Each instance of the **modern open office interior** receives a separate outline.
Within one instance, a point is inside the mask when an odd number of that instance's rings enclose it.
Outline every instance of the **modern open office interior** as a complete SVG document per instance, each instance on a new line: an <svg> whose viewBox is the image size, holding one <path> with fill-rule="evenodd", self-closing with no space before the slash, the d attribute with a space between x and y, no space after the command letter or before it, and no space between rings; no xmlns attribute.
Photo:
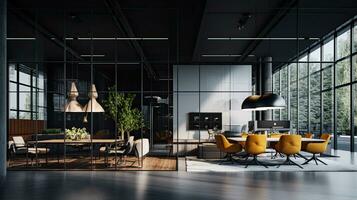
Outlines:
<svg viewBox="0 0 357 200"><path fill-rule="evenodd" d="M120 197L130 199L237 199L274 199L279 198L304 199L356 199L357 161L357 44L357 1L349 0L332 1L314 0L221 0L173 1L159 0L148 1L132 0L75 0L49 1L1 0L0 5L0 93L0 154L0 199L47 199L116 199Z"/></svg>

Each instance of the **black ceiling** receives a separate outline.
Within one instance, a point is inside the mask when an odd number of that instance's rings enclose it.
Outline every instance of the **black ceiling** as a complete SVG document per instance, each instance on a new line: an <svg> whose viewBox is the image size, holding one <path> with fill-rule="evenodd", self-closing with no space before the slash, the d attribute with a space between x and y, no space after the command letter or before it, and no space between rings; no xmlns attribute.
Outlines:
<svg viewBox="0 0 357 200"><path fill-rule="evenodd" d="M225 40L207 40L212 37L219 38L227 37L232 38L254 38L259 36L271 38L321 38L357 14L357 0L347 0L332 1L324 0L249 0L194 0L178 0L174 1L164 0L77 0L45 1L11 0L9 4L8 27L8 37L46 37L38 30L39 26L58 38L71 37L126 37L128 36L119 30L107 5L108 1L115 2L120 6L132 30L136 37L167 37L169 40L151 41L137 41L147 60L161 78L165 78L168 63L230 63L255 62L259 57L272 56L274 61L286 61L295 55L300 50L304 49L317 40L302 40L298 42L294 40ZM104 58L95 58L96 60L111 61L117 59L123 61L136 61L142 59L136 48L128 41L121 41L116 45L111 41L95 41L92 48L90 41L72 40L61 41L79 55L84 54L90 54L93 47L93 54L105 54ZM45 48L41 52L41 57L45 60L63 60L63 49L48 38L40 44ZM18 59L17 56L10 54L21 46L29 57L34 57L31 41L9 41L10 52L9 59ZM248 55L255 55L247 57L205 57L201 55L213 55L211 54ZM36 26L30 26L28 21L21 19L18 13L35 22ZM66 59L79 59L71 54Z"/></svg>

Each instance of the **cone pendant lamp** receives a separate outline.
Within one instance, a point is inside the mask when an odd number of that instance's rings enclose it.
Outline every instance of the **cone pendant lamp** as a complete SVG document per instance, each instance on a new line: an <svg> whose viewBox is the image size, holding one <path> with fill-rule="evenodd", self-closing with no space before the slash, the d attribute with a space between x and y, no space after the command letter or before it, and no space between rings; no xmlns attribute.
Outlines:
<svg viewBox="0 0 357 200"><path fill-rule="evenodd" d="M92 84L90 90L88 94L89 98L89 99L88 103L84 106L84 112L105 112L102 106L98 103L96 99L98 98L98 94L96 88L94 84Z"/></svg>
<svg viewBox="0 0 357 200"><path fill-rule="evenodd" d="M94 84L92 84L90 90L88 94L89 98L89 99L88 103L84 106L84 112L86 112L86 115L84 117L83 122L86 123L88 122L87 116L88 118L88 112L105 112L102 106L98 103L96 99L98 98L98 94L96 88Z"/></svg>
<svg viewBox="0 0 357 200"><path fill-rule="evenodd" d="M76 87L75 82L72 82L67 103L65 105L64 111L67 112L83 112L83 110L82 106L78 103L77 98L79 95L78 91Z"/></svg>

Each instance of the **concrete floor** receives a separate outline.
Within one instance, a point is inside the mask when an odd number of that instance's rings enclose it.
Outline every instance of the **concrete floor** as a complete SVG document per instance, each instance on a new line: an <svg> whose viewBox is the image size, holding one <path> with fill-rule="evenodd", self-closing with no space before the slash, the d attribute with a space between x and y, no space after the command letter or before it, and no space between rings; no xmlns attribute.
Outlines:
<svg viewBox="0 0 357 200"><path fill-rule="evenodd" d="M198 173L176 172L85 172L81 171L61 172L20 172L10 171L5 181L1 182L0 193L0 200L33 199L40 200L44 199L48 200L67 199L65 200L120 199L153 199L157 200L162 199L168 200L179 199L236 199L248 199L252 200L279 199L299 200L304 199L314 200L321 199L325 200L332 199L344 200L353 199L357 199L356 185L357 177L357 173L345 172L255 172L229 173Z"/></svg>

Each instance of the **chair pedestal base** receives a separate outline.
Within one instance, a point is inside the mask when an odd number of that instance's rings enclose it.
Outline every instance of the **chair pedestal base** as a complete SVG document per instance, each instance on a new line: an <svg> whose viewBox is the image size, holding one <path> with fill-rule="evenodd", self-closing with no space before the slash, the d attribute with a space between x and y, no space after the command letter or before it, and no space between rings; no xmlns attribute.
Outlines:
<svg viewBox="0 0 357 200"><path fill-rule="evenodd" d="M316 154L312 154L314 155L309 159L305 161L307 162L305 162L301 165L306 165L307 164L311 161L314 160L316 164L317 166L318 164L318 162L316 161L318 161L324 164L324 165L328 165L327 164L318 158L317 159Z"/></svg>
<svg viewBox="0 0 357 200"><path fill-rule="evenodd" d="M223 160L222 160L217 164L221 165L225 163L227 163L234 164L239 162L233 158L231 153L227 153L225 157L223 157L227 159Z"/></svg>
<svg viewBox="0 0 357 200"><path fill-rule="evenodd" d="M268 168L268 166L261 162L257 159L257 155L253 155L253 159L246 164L245 168L246 168L250 165L254 165L252 164L263 166L266 168ZM249 157L246 158L246 159L247 160Z"/></svg>
<svg viewBox="0 0 357 200"><path fill-rule="evenodd" d="M290 155L288 155L285 161L281 164L276 167L278 168L282 165L293 165L297 166L302 169L303 169L303 167L290 159Z"/></svg>

